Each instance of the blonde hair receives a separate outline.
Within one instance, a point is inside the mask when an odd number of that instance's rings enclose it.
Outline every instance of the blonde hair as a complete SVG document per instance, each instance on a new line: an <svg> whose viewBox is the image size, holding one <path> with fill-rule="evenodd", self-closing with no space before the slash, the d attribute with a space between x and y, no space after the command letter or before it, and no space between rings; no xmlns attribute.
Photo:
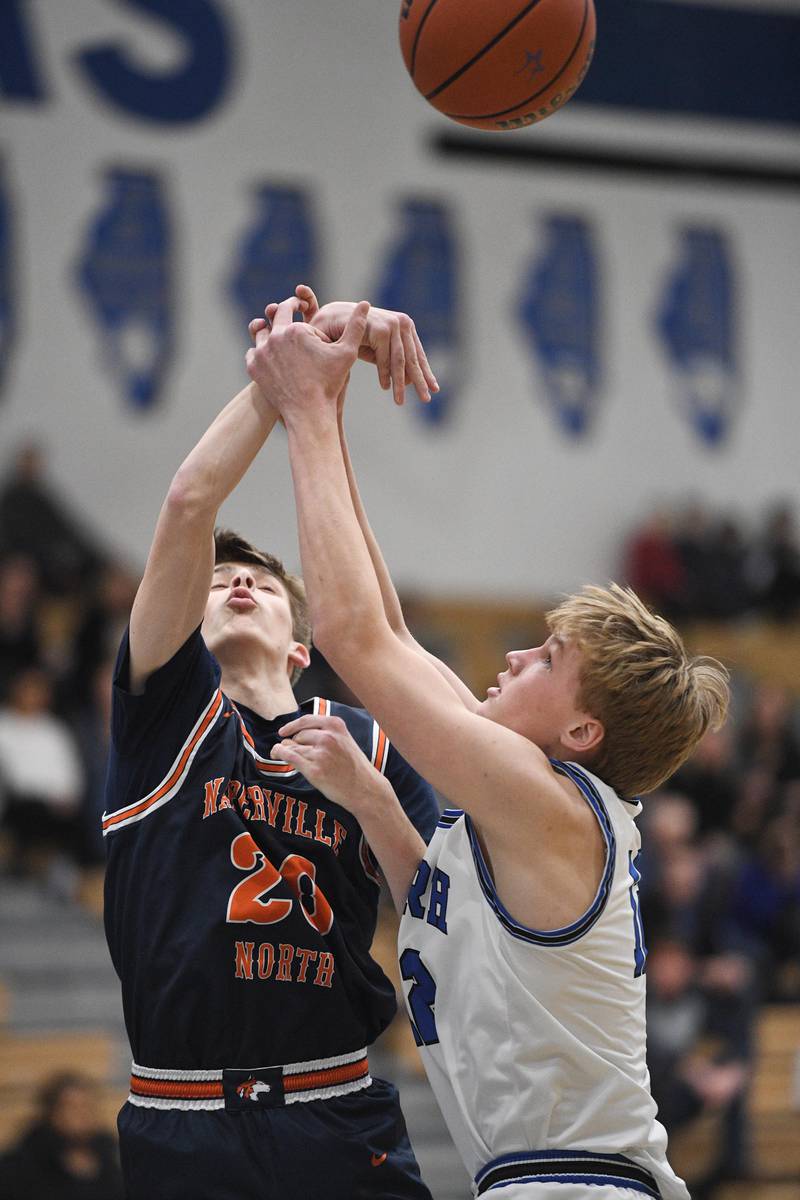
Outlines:
<svg viewBox="0 0 800 1200"><path fill-rule="evenodd" d="M312 636L305 587L302 579L286 570L281 560L265 551L260 550L236 532L228 529L216 528L214 532L215 565L229 562L238 563L250 563L264 567L283 584L287 591L293 623L292 635L294 640L310 649ZM294 684L302 673L302 667L294 667L289 682Z"/></svg>
<svg viewBox="0 0 800 1200"><path fill-rule="evenodd" d="M628 797L654 790L682 764L708 729L718 729L726 718L729 699L728 670L715 659L689 655L679 634L666 620L650 611L633 591L613 583L607 588L587 586L545 615L550 632L577 643L582 653L578 706L603 723L605 734L590 764L592 770L620 794Z"/></svg>

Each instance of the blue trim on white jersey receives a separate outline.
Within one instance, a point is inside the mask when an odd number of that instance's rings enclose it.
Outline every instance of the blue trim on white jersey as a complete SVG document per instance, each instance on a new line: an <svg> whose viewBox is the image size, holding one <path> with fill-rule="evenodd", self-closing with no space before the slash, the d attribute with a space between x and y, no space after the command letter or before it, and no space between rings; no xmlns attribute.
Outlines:
<svg viewBox="0 0 800 1200"><path fill-rule="evenodd" d="M572 1183L618 1187L637 1191L656 1200L660 1200L660 1192L655 1178L649 1170L623 1155L614 1153L597 1153L573 1150L551 1150L547 1151L527 1151L503 1155L491 1161L474 1177L478 1197L519 1183Z"/></svg>
<svg viewBox="0 0 800 1200"><path fill-rule="evenodd" d="M592 903L585 913L572 924L551 931L535 930L516 921L505 907L497 894L493 880L486 864L474 826L468 814L464 814L465 826L469 836L478 879L485 896L504 927L515 937L538 945L559 946L573 943L586 934L599 918L607 902L613 879L616 849L616 840L608 813L598 791L588 777L574 765L551 759L551 765L556 772L569 778L576 784L595 813L606 844L606 856L604 872Z"/></svg>
<svg viewBox="0 0 800 1200"><path fill-rule="evenodd" d="M446 808L441 812L437 826L437 828L449 828L457 822L464 814L463 810Z"/></svg>

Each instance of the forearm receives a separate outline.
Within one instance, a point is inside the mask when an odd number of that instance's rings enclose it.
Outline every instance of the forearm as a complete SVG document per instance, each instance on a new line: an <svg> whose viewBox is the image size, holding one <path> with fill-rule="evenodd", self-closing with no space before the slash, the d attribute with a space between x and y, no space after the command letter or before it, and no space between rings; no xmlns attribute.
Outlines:
<svg viewBox="0 0 800 1200"><path fill-rule="evenodd" d="M398 595L379 545L370 525L360 494L345 435L342 410L340 406L339 415L339 430L341 451L347 477L350 495L354 511L363 536L380 590L385 614L389 625L396 634L409 642L413 640L407 628Z"/></svg>
<svg viewBox="0 0 800 1200"><path fill-rule="evenodd" d="M372 802L358 813L358 818L367 841L380 866L398 912L402 913L411 883L425 852L425 842L407 817L388 781L382 780L387 785Z"/></svg>
<svg viewBox="0 0 800 1200"><path fill-rule="evenodd" d="M251 381L222 410L176 472L169 494L184 509L208 514L213 522L218 508L239 483L265 442L278 419L277 414L256 385Z"/></svg>
<svg viewBox="0 0 800 1200"><path fill-rule="evenodd" d="M382 595L366 543L352 504L346 468L341 453L338 425L331 415L320 409L319 420L287 419L288 440L296 503L301 557L315 639L333 666L353 640L362 643L372 635L388 629Z"/></svg>
<svg viewBox="0 0 800 1200"><path fill-rule="evenodd" d="M250 383L224 408L177 471L160 512L145 571L132 608L130 624L130 684L138 692L149 674L168 660L203 618L214 565L213 533L218 508L242 477L278 419L256 386Z"/></svg>
<svg viewBox="0 0 800 1200"><path fill-rule="evenodd" d="M344 431L342 407L339 411L339 427L341 451L346 471L353 508L364 538L381 594L385 614L392 631L407 645L434 665L467 707L474 709L478 701L467 686L448 665L440 660L417 641L407 626L398 595L379 545L370 525L360 494Z"/></svg>

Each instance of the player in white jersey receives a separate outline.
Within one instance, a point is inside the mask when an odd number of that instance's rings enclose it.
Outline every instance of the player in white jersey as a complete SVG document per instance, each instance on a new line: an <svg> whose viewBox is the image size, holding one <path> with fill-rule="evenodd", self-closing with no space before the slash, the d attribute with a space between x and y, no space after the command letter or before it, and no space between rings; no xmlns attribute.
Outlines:
<svg viewBox="0 0 800 1200"><path fill-rule="evenodd" d="M297 299L267 309L272 325L259 329L247 369L285 419L294 481L303 565L317 644L410 761L456 808L446 810L429 848L407 836L407 820L391 798L356 814L396 896L407 894L400 934L400 960L412 1022L433 1087L478 1195L497 1192L505 1200L616 1200L644 1196L686 1200L688 1191L667 1165L665 1132L656 1119L645 1062L644 947L637 898L637 795L652 790L676 769L707 729L723 721L728 697L726 671L711 659L689 657L677 633L626 589L587 587L548 614L549 635L543 645L506 655L508 667L482 701L415 643L404 624L397 598L361 508L337 419L338 399L356 355L368 306L339 306L339 329L328 310L325 324L334 344L292 321ZM284 726L273 754L303 771L323 762L341 733L334 719L305 716ZM402 360L402 335L394 349Z"/></svg>

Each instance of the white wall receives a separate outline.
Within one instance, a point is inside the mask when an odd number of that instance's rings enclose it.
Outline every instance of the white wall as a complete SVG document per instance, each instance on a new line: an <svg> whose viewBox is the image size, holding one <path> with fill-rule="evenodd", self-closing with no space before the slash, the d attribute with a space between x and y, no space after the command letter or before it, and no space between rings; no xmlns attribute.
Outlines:
<svg viewBox="0 0 800 1200"><path fill-rule="evenodd" d="M446 125L412 89L398 53L394 0L227 0L221 5L238 33L238 73L223 106L202 123L166 129L125 116L98 97L75 65L75 51L114 36L129 39L142 63L164 67L182 51L160 24L102 0L34 0L29 7L49 102L3 106L0 154L15 219L18 330L0 399L0 454L5 459L20 438L33 433L47 441L54 477L78 509L137 563L143 560L162 495L179 461L223 402L245 381L242 340L225 289L237 242L252 219L252 184L292 182L312 190L324 244L324 274L330 294L367 298L396 227L396 204L408 194L434 195L450 205L462 239L467 382L450 425L434 432L382 394L365 366L352 389L350 437L371 515L399 584L439 592L520 596L549 593L613 573L623 532L656 499L693 493L753 518L777 494L799 499L797 381L800 376L800 212L796 193L644 181L551 170L458 164L432 155L427 140ZM102 172L117 163L162 174L176 221L179 306L178 344L161 403L150 415L133 412L102 360L99 334L74 283L74 269L88 226L103 201ZM591 221L602 267L604 381L593 435L577 444L564 438L546 411L540 377L511 311L524 267L540 246L544 218L563 209ZM677 258L676 229L689 223L718 225L730 239L738 280L741 409L728 442L714 450L699 444L675 401L677 385L654 333L653 316L666 272ZM575 108L534 129L499 136L567 142L574 138L671 145L800 163L797 139L785 133L593 116ZM226 521L296 562L292 504L280 434L222 513Z"/></svg>

